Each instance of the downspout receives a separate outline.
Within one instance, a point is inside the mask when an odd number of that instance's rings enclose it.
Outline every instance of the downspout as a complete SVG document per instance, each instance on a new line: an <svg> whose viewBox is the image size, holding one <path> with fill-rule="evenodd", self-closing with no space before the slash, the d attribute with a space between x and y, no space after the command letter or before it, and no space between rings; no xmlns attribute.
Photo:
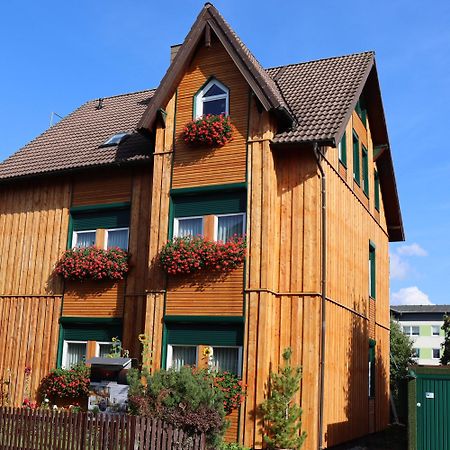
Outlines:
<svg viewBox="0 0 450 450"><path fill-rule="evenodd" d="M323 450L323 433L324 411L324 389L325 367L326 333L326 299L327 277L327 231L326 188L326 178L324 170L322 166L323 154L320 152L318 143L314 142L314 153L321 178L321 266L321 333L320 356L319 370L320 374L319 389L319 409L318 432L318 449Z"/></svg>

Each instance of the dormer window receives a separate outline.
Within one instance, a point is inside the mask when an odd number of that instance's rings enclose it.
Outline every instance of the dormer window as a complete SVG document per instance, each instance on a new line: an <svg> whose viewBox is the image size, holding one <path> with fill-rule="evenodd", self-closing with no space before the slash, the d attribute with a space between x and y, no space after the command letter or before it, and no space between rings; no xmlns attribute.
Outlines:
<svg viewBox="0 0 450 450"><path fill-rule="evenodd" d="M199 118L205 115L211 114L212 115L218 115L222 114L227 115L229 114L229 89L216 79L212 79L195 95L195 118Z"/></svg>

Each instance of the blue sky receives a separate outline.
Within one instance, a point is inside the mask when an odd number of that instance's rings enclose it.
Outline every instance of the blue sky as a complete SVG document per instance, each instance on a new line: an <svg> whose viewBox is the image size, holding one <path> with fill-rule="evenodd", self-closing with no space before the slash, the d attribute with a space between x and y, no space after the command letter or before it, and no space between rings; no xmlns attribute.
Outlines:
<svg viewBox="0 0 450 450"><path fill-rule="evenodd" d="M450 78L450 1L437 0L427 5L420 1L393 0L361 3L353 0L330 1L220 0L213 2L265 67L375 49L407 239L406 243L392 245L392 297L397 302L419 302L450 303L447 287L450 271L450 246L448 241L450 217L450 156L446 134L449 130ZM169 45L181 43L204 2L191 0L174 0L167 2L100 0L80 0L73 2L24 0L20 2L1 2L0 48L2 63L0 74L0 160L10 154L47 128L52 111L64 116L89 99L156 87L169 63Z"/></svg>

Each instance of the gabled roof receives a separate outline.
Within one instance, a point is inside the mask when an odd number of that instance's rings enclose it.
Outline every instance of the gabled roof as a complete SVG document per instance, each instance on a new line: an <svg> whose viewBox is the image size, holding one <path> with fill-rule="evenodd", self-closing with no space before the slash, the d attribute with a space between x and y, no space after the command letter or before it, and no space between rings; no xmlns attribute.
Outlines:
<svg viewBox="0 0 450 450"><path fill-rule="evenodd" d="M137 126L138 129L151 129L155 120L158 110L163 107L173 94L183 75L201 38L207 40L210 33L214 32L246 80L265 109L274 111L280 119L282 126L292 126L293 118L277 85L235 33L211 3L206 3L200 13L167 71L155 93L152 101L147 108Z"/></svg>
<svg viewBox="0 0 450 450"><path fill-rule="evenodd" d="M0 164L0 181L12 178L30 176L37 174L53 173L78 168L120 164L140 160L151 159L153 150L149 138L134 131L137 122L141 116L153 94L153 89L139 92L104 98L100 109L98 100L93 100L86 103L46 131ZM106 140L116 133L128 131L133 132L117 146L100 147Z"/></svg>
<svg viewBox="0 0 450 450"><path fill-rule="evenodd" d="M425 313L440 313L445 314L450 312L450 305L446 304L441 304L439 305L391 305L390 309L394 312L399 313L418 313L416 314Z"/></svg>

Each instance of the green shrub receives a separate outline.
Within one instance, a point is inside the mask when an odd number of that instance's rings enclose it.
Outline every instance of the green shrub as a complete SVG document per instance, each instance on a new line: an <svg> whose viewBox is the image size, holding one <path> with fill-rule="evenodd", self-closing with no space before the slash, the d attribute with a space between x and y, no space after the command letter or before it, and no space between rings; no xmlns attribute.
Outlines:
<svg viewBox="0 0 450 450"><path fill-rule="evenodd" d="M172 369L159 371L152 374L145 373L141 374L137 371L131 371L128 378L130 386L129 393L129 399L130 413L159 418L190 433L205 433L209 444L215 448L219 445L226 428L224 404L224 398L222 392L214 386L213 376L203 371L194 370L188 367L183 367L179 372Z"/></svg>
<svg viewBox="0 0 450 450"><path fill-rule="evenodd" d="M219 446L219 450L251 450L247 447L245 447L240 444L236 443L222 443L220 447Z"/></svg>
<svg viewBox="0 0 450 450"><path fill-rule="evenodd" d="M84 397L89 394L90 374L90 369L84 363L80 363L69 369L60 368L52 370L41 382L40 389L40 395L44 398L48 398L52 399L59 398L73 398Z"/></svg>

